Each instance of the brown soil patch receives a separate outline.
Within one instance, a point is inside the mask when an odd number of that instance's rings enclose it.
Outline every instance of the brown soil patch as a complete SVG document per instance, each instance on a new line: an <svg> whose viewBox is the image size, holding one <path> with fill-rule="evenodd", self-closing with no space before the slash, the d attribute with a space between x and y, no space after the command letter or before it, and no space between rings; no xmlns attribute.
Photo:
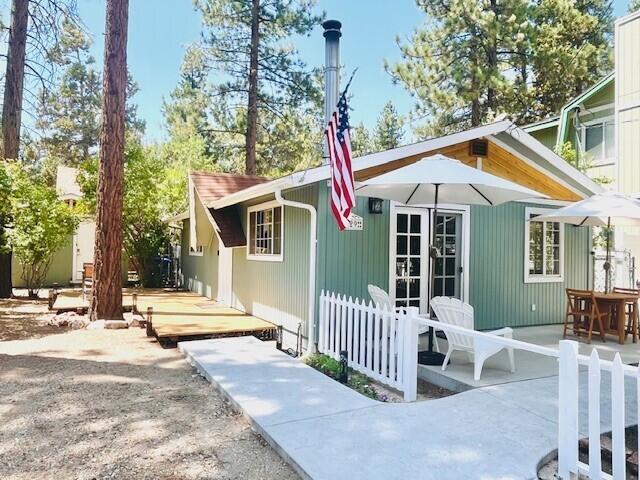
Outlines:
<svg viewBox="0 0 640 480"><path fill-rule="evenodd" d="M82 330L30 340L0 342L0 478L16 480L53 479L293 479L298 477L257 434L253 433L245 419L236 414L217 392L185 362L178 351L163 349L139 329L123 330ZM3 332L4 323L0 327L3 337L26 335L29 329L25 327L36 320L20 317L25 326L24 331ZM36 335L44 334L37 328Z"/></svg>

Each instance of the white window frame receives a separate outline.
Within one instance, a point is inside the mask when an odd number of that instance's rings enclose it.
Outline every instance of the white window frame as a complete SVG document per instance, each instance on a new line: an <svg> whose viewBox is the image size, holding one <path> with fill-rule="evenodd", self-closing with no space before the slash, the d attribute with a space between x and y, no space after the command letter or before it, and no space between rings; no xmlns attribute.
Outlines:
<svg viewBox="0 0 640 480"><path fill-rule="evenodd" d="M204 248L203 245L198 245L196 250L194 251L190 246L189 249L189 256L194 256L199 257L203 256L204 252Z"/></svg>
<svg viewBox="0 0 640 480"><path fill-rule="evenodd" d="M276 201L271 201L251 206L247 208L246 225L246 235L247 239L246 252L246 258L249 260L260 261L283 262L284 246L284 221L285 211L284 206ZM250 221L251 213L264 210L274 209L277 208L281 208L280 237L281 241L280 252L279 254L250 254L250 245L252 241L250 227Z"/></svg>
<svg viewBox="0 0 640 480"><path fill-rule="evenodd" d="M551 283L564 281L564 264L565 260L564 249L564 239L565 227L563 223L559 223L560 233L560 254L559 263L560 273L557 275L541 274L530 274L529 269L530 247L529 243L530 233L530 219L532 215L541 215L553 212L556 210L536 207L525 207L525 214L524 257L524 283ZM551 222L544 222L543 231L543 243L546 238L546 223L553 223ZM546 251L543 244L543 270L546 264L544 255Z"/></svg>
<svg viewBox="0 0 640 480"><path fill-rule="evenodd" d="M586 133L587 127L592 127L596 125L602 125L603 129L602 135L603 141L602 146L603 156L605 152L606 140L605 131L606 133L605 125L608 123L612 124L614 128L614 138L612 139L614 144L614 153L615 151L615 117L612 115L584 122L581 122L580 129L580 155L583 156L587 155L586 148ZM595 167L612 165L615 164L615 152L613 157L596 160L593 161L593 166Z"/></svg>

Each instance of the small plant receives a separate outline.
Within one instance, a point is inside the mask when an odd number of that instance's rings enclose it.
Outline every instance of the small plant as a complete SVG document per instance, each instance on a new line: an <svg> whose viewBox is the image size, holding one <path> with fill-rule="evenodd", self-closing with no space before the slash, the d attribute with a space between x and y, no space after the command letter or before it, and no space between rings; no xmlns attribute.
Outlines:
<svg viewBox="0 0 640 480"><path fill-rule="evenodd" d="M369 377L348 367L348 380L346 385L365 396L385 403L389 400L386 394L379 394L372 381ZM316 354L306 358L305 363L313 368L338 381L340 376L341 366L340 362L326 355L320 354Z"/></svg>

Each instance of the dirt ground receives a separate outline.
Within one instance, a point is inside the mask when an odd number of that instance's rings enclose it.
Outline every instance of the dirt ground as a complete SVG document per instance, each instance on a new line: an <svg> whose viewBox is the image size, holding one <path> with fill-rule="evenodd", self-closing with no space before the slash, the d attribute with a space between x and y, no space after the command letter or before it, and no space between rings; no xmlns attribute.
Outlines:
<svg viewBox="0 0 640 480"><path fill-rule="evenodd" d="M163 349L140 329L120 330L81 330L52 335L60 329L42 326L38 319L46 307L13 301L11 309L6 301L0 305L0 349L0 479L19 479L293 479L298 477L263 440L252 431L244 418L236 414L217 392L186 363L176 349Z"/></svg>
<svg viewBox="0 0 640 480"><path fill-rule="evenodd" d="M48 311L46 299L35 300L31 300L23 298L9 299L0 299L0 341L13 340L17 340L29 338L40 337L53 334L63 333L67 330L56 327L45 325L44 318Z"/></svg>

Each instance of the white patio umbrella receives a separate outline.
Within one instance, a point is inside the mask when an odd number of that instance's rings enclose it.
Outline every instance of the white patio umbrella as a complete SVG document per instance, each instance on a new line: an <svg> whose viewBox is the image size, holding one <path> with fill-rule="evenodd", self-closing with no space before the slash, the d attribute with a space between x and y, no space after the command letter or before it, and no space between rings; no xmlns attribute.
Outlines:
<svg viewBox="0 0 640 480"><path fill-rule="evenodd" d="M596 226L607 227L606 260L604 267L607 272L606 275L605 290L609 291L610 247L610 226L640 226L640 201L616 192L606 192L594 195L584 200L576 202L548 214L535 217L535 220L572 224L578 226Z"/></svg>
<svg viewBox="0 0 640 480"><path fill-rule="evenodd" d="M457 160L438 154L359 183L356 187L356 195L361 196L373 197L396 201L408 205L417 205L434 204L434 219L437 215L438 203L469 205L471 204L493 206L510 201L532 198L547 198L543 194L488 173L466 165ZM433 328L429 329L429 353L422 356L423 362L434 365L442 364L444 356L433 352ZM435 248L435 228L433 228L430 256L431 266L431 278L429 290L429 304L432 297L434 273L433 263L436 255Z"/></svg>

